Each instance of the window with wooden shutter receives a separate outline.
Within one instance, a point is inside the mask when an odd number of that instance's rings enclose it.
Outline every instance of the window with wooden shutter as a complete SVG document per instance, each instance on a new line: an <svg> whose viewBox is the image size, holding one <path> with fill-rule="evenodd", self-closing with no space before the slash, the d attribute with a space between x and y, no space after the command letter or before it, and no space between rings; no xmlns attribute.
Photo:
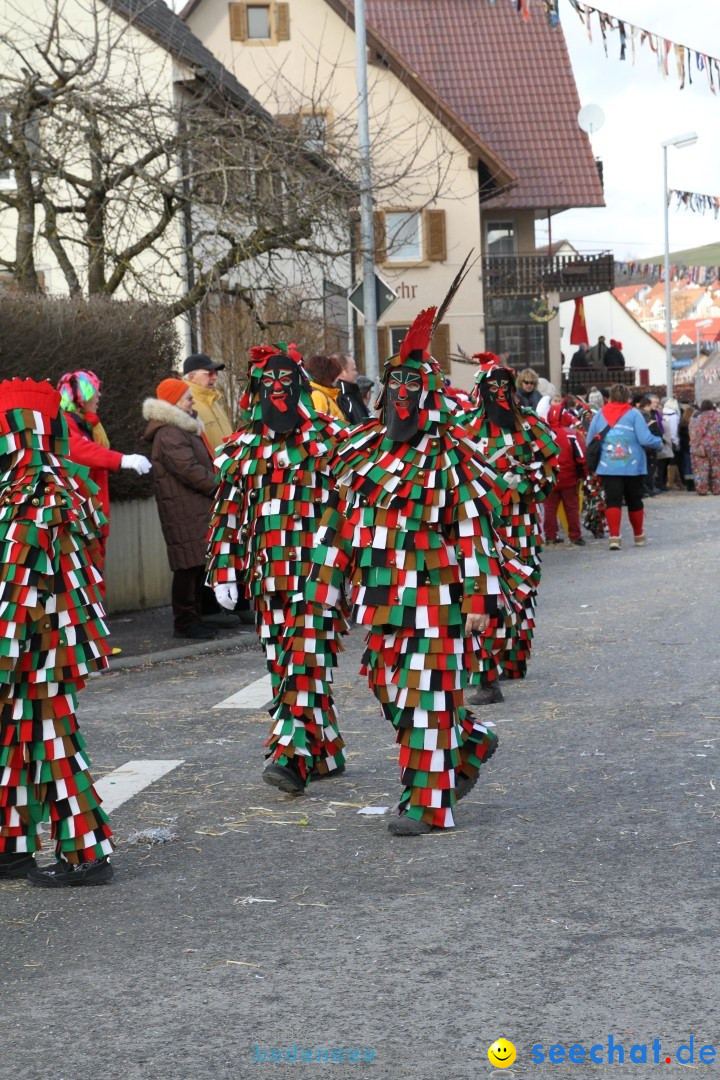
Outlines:
<svg viewBox="0 0 720 1080"><path fill-rule="evenodd" d="M385 215L383 211L375 211L373 215L374 224L375 250L375 261L378 263L384 263L387 257Z"/></svg>
<svg viewBox="0 0 720 1080"><path fill-rule="evenodd" d="M277 41L286 41L290 40L290 29L289 4L285 2L275 4L275 35Z"/></svg>
<svg viewBox="0 0 720 1080"><path fill-rule="evenodd" d="M378 326L377 331L378 353L378 359L380 375L382 375L384 361L389 357L391 351L390 344L390 332L388 327L384 326ZM359 323L356 329L354 358L355 358L359 373L365 373L366 369L364 342L364 326Z"/></svg>
<svg viewBox="0 0 720 1080"><path fill-rule="evenodd" d="M234 41L247 41L248 37L247 18L247 3L233 2L228 5L229 11L230 33L230 39Z"/></svg>
<svg viewBox="0 0 720 1080"><path fill-rule="evenodd" d="M426 210L426 256L429 261L445 261L447 257L445 210Z"/></svg>
<svg viewBox="0 0 720 1080"><path fill-rule="evenodd" d="M432 355L438 362L443 372L449 375L451 372L450 349L450 331L448 323L442 323L436 329L432 339L431 348Z"/></svg>

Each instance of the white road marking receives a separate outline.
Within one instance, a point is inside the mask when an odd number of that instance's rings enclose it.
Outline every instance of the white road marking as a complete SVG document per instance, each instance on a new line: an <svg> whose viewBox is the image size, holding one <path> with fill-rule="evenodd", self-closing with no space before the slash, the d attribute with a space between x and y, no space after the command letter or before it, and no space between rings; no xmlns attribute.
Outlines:
<svg viewBox="0 0 720 1080"><path fill-rule="evenodd" d="M96 781L95 786L101 798L105 811L110 812L116 809L151 784L184 763L183 759L177 760L131 760Z"/></svg>
<svg viewBox="0 0 720 1080"><path fill-rule="evenodd" d="M268 674L252 682L233 695L213 706L213 710L226 709L264 709L272 700L271 676Z"/></svg>

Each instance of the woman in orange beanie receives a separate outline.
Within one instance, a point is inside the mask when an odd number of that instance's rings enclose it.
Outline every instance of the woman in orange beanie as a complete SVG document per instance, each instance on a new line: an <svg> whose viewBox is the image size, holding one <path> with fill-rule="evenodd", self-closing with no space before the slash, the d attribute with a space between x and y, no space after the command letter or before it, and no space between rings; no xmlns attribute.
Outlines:
<svg viewBox="0 0 720 1080"><path fill-rule="evenodd" d="M148 421L143 438L152 445L153 482L163 534L166 542L170 567L173 572L172 599L175 638L208 639L216 636L216 630L201 623L201 592L204 581L206 541L211 506L216 490L216 481L210 451L205 441L203 424L194 412L191 388L179 378L167 378L158 385L155 398L145 399L142 416Z"/></svg>

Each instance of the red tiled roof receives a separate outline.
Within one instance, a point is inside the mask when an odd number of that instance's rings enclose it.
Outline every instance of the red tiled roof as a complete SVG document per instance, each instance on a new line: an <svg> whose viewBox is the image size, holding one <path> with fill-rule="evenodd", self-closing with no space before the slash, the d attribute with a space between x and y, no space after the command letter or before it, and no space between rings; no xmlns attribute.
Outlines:
<svg viewBox="0 0 720 1080"><path fill-rule="evenodd" d="M557 209L605 206L602 189L588 137L577 125L579 99L561 27L551 29L540 13L526 23L511 4L504 1L491 6L486 0L367 0L368 21L404 58L408 64L520 178L511 189L483 204L487 207Z"/></svg>
<svg viewBox="0 0 720 1080"><path fill-rule="evenodd" d="M642 286L638 285L634 286L623 286L617 287L611 291L616 298L616 299L625 306L631 299L635 298L638 292Z"/></svg>

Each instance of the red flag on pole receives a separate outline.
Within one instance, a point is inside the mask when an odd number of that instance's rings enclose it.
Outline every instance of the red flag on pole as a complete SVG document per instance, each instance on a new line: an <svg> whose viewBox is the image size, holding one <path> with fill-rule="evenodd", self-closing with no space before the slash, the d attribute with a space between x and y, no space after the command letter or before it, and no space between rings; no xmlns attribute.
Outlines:
<svg viewBox="0 0 720 1080"><path fill-rule="evenodd" d="M583 297L575 299L575 310L570 337L570 343L577 345L583 343L588 344L588 339L585 318Z"/></svg>

